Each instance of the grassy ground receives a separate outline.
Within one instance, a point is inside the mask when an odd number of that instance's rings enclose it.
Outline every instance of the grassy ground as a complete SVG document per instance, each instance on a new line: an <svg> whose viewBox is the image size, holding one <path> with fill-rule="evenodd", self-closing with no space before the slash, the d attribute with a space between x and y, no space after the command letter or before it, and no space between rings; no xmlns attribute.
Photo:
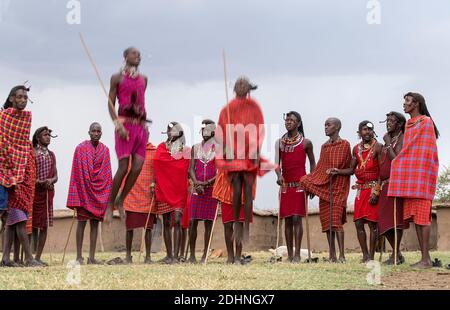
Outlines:
<svg viewBox="0 0 450 310"><path fill-rule="evenodd" d="M381 285L368 285L366 278L371 269L360 263L360 254L348 254L346 264L330 264L322 262L314 264L292 264L283 262L274 264L267 263L271 256L269 252L251 253L253 260L251 264L244 266L224 265L225 258L211 259L207 266L201 265L178 264L169 266L159 264L145 265L141 263L136 263L139 253L134 253L135 264L123 266L81 266L80 275L81 281L79 285L67 282L68 275L75 274L71 269L61 263L61 255L52 255L51 267L45 268L6 268L0 269L0 290L15 289L62 289L85 290L110 289L131 290L142 289L146 290L157 289L169 290L192 289L209 289L228 290L243 289L247 290L262 289L276 290L281 289L295 290L312 289L375 289L414 288L414 278L418 287L442 289L450 289L450 271L443 268L435 268L423 271L416 271L410 268L408 264L396 267L381 267ZM450 252L433 252L432 257L438 257L445 264L450 263ZM105 260L120 256L124 253L100 253L97 258ZM405 253L407 263L418 261L419 253ZM74 259L74 254L69 254L66 258L66 263ZM161 259L161 255L156 254L151 257L155 260ZM50 255L44 255L43 259L50 263ZM324 254L317 254L321 259Z"/></svg>

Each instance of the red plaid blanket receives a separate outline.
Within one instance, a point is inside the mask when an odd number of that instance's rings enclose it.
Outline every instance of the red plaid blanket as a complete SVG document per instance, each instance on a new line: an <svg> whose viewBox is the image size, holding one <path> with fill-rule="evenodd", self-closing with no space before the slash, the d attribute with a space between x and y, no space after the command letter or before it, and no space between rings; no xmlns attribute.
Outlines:
<svg viewBox="0 0 450 310"><path fill-rule="evenodd" d="M112 175L109 149L104 144L100 143L95 148L90 141L86 141L77 146L73 159L71 176L67 203L67 207L71 209L80 207L85 209L91 213L96 217L103 218L105 213L112 185Z"/></svg>
<svg viewBox="0 0 450 310"><path fill-rule="evenodd" d="M410 198L419 198L429 200L433 200L435 193L439 166L435 132L432 119L426 116L421 116L407 121L404 137L404 141L402 150L392 162L388 196Z"/></svg>
<svg viewBox="0 0 450 310"><path fill-rule="evenodd" d="M150 206L152 198L151 189L151 185L154 181L153 160L155 156L156 152L156 147L150 143L146 146L146 156L144 164L140 174L135 184L129 194L126 198L124 203L124 207L126 211L141 213L148 213L150 210ZM155 210L152 205L152 214ZM131 167L131 160L130 165Z"/></svg>
<svg viewBox="0 0 450 310"><path fill-rule="evenodd" d="M300 182L307 191L316 195L321 199L328 202L330 201L330 189L329 187L330 177L326 172L328 169L333 168L344 169L349 167L352 158L350 145L348 141L344 140L340 140L333 143L326 143L322 145L320 157L315 170L312 173L301 178ZM350 187L350 176L335 176L333 179L333 204L340 205L346 205Z"/></svg>
<svg viewBox="0 0 450 310"><path fill-rule="evenodd" d="M28 141L29 146L29 150L27 154L27 160L24 173L24 178L22 182L13 187L9 189L8 208L18 209L23 211L29 215L32 213L35 190L36 173L36 169L34 153L32 146L30 141Z"/></svg>
<svg viewBox="0 0 450 310"><path fill-rule="evenodd" d="M24 181L24 177L27 164L28 156L31 147L30 144L30 135L32 116L31 111L20 111L10 108L0 112L0 184L5 187L11 187Z"/></svg>

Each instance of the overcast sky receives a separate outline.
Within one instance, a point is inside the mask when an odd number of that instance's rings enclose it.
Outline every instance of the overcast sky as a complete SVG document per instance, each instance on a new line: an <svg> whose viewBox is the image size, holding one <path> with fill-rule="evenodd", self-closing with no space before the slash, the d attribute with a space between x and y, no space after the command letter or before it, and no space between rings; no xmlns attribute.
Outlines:
<svg viewBox="0 0 450 310"><path fill-rule="evenodd" d="M381 140L385 127L377 122L383 120L386 112L393 110L402 111L402 95L410 90L424 93L430 111L442 134L439 146L441 165L450 165L450 147L447 143L450 126L447 121L450 110L447 102L450 77L450 2L446 0L422 1L402 0L379 0L381 11L380 24L367 24L368 0L238 0L136 0L122 1L81 0L81 25L69 25L66 20L68 0L27 1L23 0L0 0L0 99L3 103L11 87L29 80L32 86L30 97L35 103L29 107L33 112L33 130L44 125L50 126L59 137L52 141L51 149L56 153L60 178L56 188L55 208L65 207L73 151L76 145L86 139L89 123L99 121L104 127L103 142L110 147L115 170L116 166L113 138L113 127L107 113L107 103L79 41L78 32L83 33L99 68L104 82L108 85L110 76L122 66L122 50L131 45L138 47L143 55L141 71L148 75L147 110L154 123L151 129L151 141L157 145L163 138L161 132L169 121L179 121L189 127L189 144L199 141L198 124L203 117L217 119L220 109L225 103L222 56L222 48L227 50L229 85L241 74L249 76L260 88L253 94L263 108L269 133L264 153L273 159L273 142L283 131L282 113L295 109L302 114L307 137L313 141L317 159L324 140L323 123L328 116L336 116L342 119L344 126L341 135L354 145L358 142L356 132L358 123L366 118L373 121ZM272 173L259 181L256 205L263 210L277 208L277 188Z"/></svg>

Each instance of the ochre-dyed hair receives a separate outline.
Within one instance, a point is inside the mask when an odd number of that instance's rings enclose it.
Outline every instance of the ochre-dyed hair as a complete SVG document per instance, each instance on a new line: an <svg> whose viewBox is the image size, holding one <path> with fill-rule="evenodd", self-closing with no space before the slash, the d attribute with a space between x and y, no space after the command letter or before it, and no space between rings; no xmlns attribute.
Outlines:
<svg viewBox="0 0 450 310"><path fill-rule="evenodd" d="M12 102L9 101L9 99L11 96L15 96L17 91L22 90L29 92L30 90L31 89L23 85L19 85L14 87L13 87L10 92L3 106L3 109L7 109L12 107Z"/></svg>
<svg viewBox="0 0 450 310"><path fill-rule="evenodd" d="M421 94L412 92L408 92L408 93L404 95L404 99L406 99L406 97L411 97L413 101L419 104L419 112L421 115L425 115L431 118L432 118L427 108L426 102L424 97ZM436 137L437 140L439 138L440 134L436 125L433 119L433 123Z"/></svg>

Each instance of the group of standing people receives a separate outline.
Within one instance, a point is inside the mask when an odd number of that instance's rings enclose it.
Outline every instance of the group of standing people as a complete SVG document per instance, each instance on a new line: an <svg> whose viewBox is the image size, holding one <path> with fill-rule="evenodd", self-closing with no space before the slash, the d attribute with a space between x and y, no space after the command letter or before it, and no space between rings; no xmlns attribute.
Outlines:
<svg viewBox="0 0 450 310"><path fill-rule="evenodd" d="M357 192L354 208L354 220L364 262L373 259L380 236L385 236L395 250L386 264L405 262L400 250L402 232L410 222L414 222L423 257L415 267L430 267L429 245L432 202L435 190L438 168L436 140L439 135L422 96L416 92L404 95L404 112L412 117L407 121L401 112L387 113L384 144L377 142L373 123L365 120L358 125L358 134L362 141L353 147L339 135L342 125L338 118L328 118L325 123L325 134L329 139L321 147L320 158L316 164L311 140L306 139L301 115L294 110L284 115L286 133L276 142L276 161L274 165L262 157L260 152L264 136L264 118L260 106L249 94L257 88L246 78L238 78L234 88L236 97L221 110L217 123L207 118L202 123L202 142L188 148L181 124L174 121L167 124L167 140L157 146L150 143L145 98L148 78L139 72L140 51L132 47L124 51L125 64L118 74L112 75L108 104L110 114L115 126L115 149L119 163L116 175L112 175L109 148L101 142L102 130L100 123L92 123L88 133L91 138L76 147L73 159L67 207L74 210L78 223L76 232L77 262L84 264L82 247L86 223L90 222L90 246L88 264L100 264L95 258L99 222L111 223L114 209L118 211L126 229L126 259L120 263L132 263L133 230L143 227L146 252L145 263L151 263L151 236L157 216L162 215L166 256L160 261L168 264L183 261L189 247L189 261L194 264L198 223L203 220L205 227L204 248L201 261L206 261L214 223L220 208L223 221L228 258L226 263L245 264L250 261L242 255L243 244L248 240L256 189L256 179L271 170L275 170L279 187L280 217L284 219L289 262L300 262L300 252L303 233L302 218L307 215L308 198L318 196L322 230L329 240L329 262L345 262L344 245L344 226L346 222L347 200L350 189L350 175L354 174L358 180L353 187ZM52 225L54 186L58 179L55 154L48 149L53 132L47 127L38 128L30 142L31 112L25 110L28 99L28 87L19 86L12 89L0 114L0 213L5 227L2 266L46 266L41 258L47 235L47 228ZM25 260L19 258L19 244L23 249ZM9 260L13 243L18 245L14 247L14 260ZM36 254L35 258L29 240L34 240ZM364 225L369 227L369 247ZM339 258L334 247L337 238ZM310 171L305 171L308 158Z"/></svg>

